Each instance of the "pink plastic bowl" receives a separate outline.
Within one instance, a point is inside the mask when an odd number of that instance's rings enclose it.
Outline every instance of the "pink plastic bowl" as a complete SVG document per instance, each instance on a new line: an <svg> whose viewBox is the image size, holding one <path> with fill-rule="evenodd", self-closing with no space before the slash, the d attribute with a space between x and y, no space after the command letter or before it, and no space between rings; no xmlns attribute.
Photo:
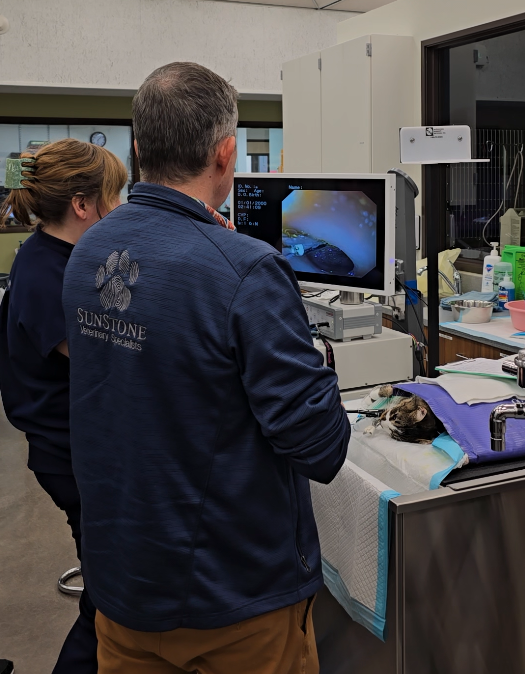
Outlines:
<svg viewBox="0 0 525 674"><path fill-rule="evenodd" d="M525 331L525 300L519 300L506 303L505 308L509 310L512 323L515 329L521 331Z"/></svg>

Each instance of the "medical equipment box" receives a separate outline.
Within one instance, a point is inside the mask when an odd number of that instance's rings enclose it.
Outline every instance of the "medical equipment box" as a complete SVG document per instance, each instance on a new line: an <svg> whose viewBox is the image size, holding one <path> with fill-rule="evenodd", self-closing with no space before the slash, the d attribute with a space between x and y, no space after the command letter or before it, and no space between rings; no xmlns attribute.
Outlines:
<svg viewBox="0 0 525 674"><path fill-rule="evenodd" d="M414 373L413 344L412 338L408 335L384 327L382 333L367 339L355 340L346 342L329 340L332 347L339 388L342 392L389 383L395 383L413 379ZM323 355L326 363L326 346L320 339L316 339L314 343L316 347Z"/></svg>
<svg viewBox="0 0 525 674"><path fill-rule="evenodd" d="M379 303L365 302L354 305L341 304L339 300L331 303L328 299L302 297L310 325L320 325L319 332L329 339L347 341L358 339L367 339L382 332L382 307Z"/></svg>

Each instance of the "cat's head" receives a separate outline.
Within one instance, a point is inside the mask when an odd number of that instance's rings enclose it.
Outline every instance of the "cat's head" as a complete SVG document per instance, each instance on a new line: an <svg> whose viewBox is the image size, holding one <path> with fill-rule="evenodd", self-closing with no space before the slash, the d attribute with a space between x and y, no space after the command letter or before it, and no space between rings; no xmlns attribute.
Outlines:
<svg viewBox="0 0 525 674"><path fill-rule="evenodd" d="M381 418L381 426L391 434L394 439L407 442L418 443L431 443L444 429L442 422L436 417L426 402L417 396L412 395L403 399L384 412Z"/></svg>

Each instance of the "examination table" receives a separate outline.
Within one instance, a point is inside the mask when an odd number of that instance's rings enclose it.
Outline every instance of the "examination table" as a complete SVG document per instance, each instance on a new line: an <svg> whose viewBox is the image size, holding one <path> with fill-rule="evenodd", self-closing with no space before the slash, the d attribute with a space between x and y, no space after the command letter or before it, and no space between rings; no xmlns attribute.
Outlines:
<svg viewBox="0 0 525 674"><path fill-rule="evenodd" d="M325 587L318 597L313 612L322 674L523 674L525 670L525 459L508 460L503 457L497 464L467 466L450 474L439 489L409 496L401 496L390 501L391 524L392 528L387 603L387 636L385 644L351 619Z"/></svg>

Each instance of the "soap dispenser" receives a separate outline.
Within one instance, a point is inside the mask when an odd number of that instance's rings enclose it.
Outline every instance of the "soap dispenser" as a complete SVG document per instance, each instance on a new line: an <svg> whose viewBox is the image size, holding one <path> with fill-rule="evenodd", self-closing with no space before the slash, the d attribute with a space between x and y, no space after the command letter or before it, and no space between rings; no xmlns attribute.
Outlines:
<svg viewBox="0 0 525 674"><path fill-rule="evenodd" d="M493 292L494 278L494 268L495 264L501 261L501 257L498 253L498 242L490 242L493 249L489 255L484 258L482 281L481 292Z"/></svg>

